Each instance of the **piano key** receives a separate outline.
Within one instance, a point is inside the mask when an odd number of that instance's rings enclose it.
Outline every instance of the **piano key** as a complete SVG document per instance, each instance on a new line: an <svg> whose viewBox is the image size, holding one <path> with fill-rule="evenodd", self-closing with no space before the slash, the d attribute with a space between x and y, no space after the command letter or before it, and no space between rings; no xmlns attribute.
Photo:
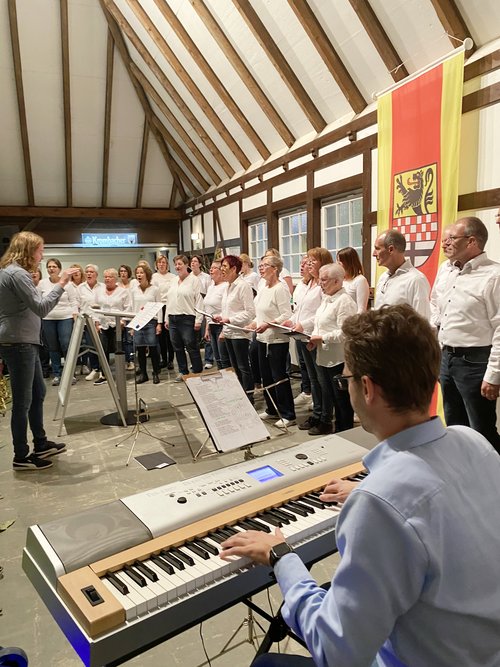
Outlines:
<svg viewBox="0 0 500 667"><path fill-rule="evenodd" d="M129 592L126 595L120 592L118 588L113 585L107 575L103 578L101 580L103 584L109 591L114 598L121 604L125 611L125 617L128 622L138 617L137 606L134 600L134 595ZM125 584L122 584L125 588Z"/></svg>
<svg viewBox="0 0 500 667"><path fill-rule="evenodd" d="M186 564L184 565L194 565L194 561L192 557L184 551L181 551L179 548L175 547L170 547L170 552L176 557L181 560Z"/></svg>
<svg viewBox="0 0 500 667"><path fill-rule="evenodd" d="M290 502L286 502L283 506L286 510L303 517L307 516L309 513L305 510L299 506Z"/></svg>
<svg viewBox="0 0 500 667"><path fill-rule="evenodd" d="M313 507L321 510L325 508L325 504L320 501L308 495L306 495L301 498L301 502L309 504Z"/></svg>
<svg viewBox="0 0 500 667"><path fill-rule="evenodd" d="M165 605L184 596L187 594L187 583L179 576L174 572L174 574L170 574L160 568L152 558L148 563L148 567L157 574L158 578L157 585L161 587L164 590L166 598Z"/></svg>
<svg viewBox="0 0 500 667"><path fill-rule="evenodd" d="M213 532L209 533L207 537L208 537L217 543L220 544L225 541L228 538L222 534L218 531L211 531Z"/></svg>
<svg viewBox="0 0 500 667"><path fill-rule="evenodd" d="M222 532L229 533L229 536L235 535L238 532L235 526L227 526L227 525L222 529Z"/></svg>
<svg viewBox="0 0 500 667"><path fill-rule="evenodd" d="M170 575L174 575L174 570L173 566L168 563L160 557L158 556L152 556L151 559L152 562L165 572Z"/></svg>
<svg viewBox="0 0 500 667"><path fill-rule="evenodd" d="M281 521L275 516L268 512L262 512L257 515L260 520L263 520L275 527L280 527L283 525Z"/></svg>
<svg viewBox="0 0 500 667"><path fill-rule="evenodd" d="M193 542L213 555L217 556L219 553L219 549L212 543L202 538L198 538L194 540L193 541Z"/></svg>
<svg viewBox="0 0 500 667"><path fill-rule="evenodd" d="M176 586L178 587L178 597L181 597L187 594L189 590L194 589L194 585L192 585L192 581L191 577L187 574L185 570L179 570L174 568L174 575L169 575L169 582L171 578L172 582L176 582ZM153 569L158 573L159 568L152 561L151 568ZM163 556L159 557L163 560Z"/></svg>
<svg viewBox="0 0 500 667"><path fill-rule="evenodd" d="M183 561L182 561L171 553L168 549L164 549L159 552L161 557L168 562L178 570L182 570L185 569L185 565Z"/></svg>
<svg viewBox="0 0 500 667"><path fill-rule="evenodd" d="M273 508L268 511L276 515L277 517L282 519L283 523L286 523L292 521L296 521L297 519L296 515L286 511L281 506L278 508Z"/></svg>
<svg viewBox="0 0 500 667"><path fill-rule="evenodd" d="M295 507L299 507L312 515L315 511L315 509L303 502L302 498L297 499L292 501L288 501Z"/></svg>
<svg viewBox="0 0 500 667"><path fill-rule="evenodd" d="M271 532L271 528L266 524L255 517L251 517L253 518L247 518L246 520L250 525L254 526L254 530L260 530L268 533Z"/></svg>
<svg viewBox="0 0 500 667"><path fill-rule="evenodd" d="M158 607L160 603L165 604L168 598L166 592L154 582L149 582L149 585L140 586L136 580L131 577L128 570L124 570L119 573L121 577L129 586L129 588L133 588L146 600L148 612L154 610Z"/></svg>
<svg viewBox="0 0 500 667"><path fill-rule="evenodd" d="M136 583L141 587L146 587L146 581L143 575L138 572L133 568L129 565L124 565L123 571Z"/></svg>
<svg viewBox="0 0 500 667"><path fill-rule="evenodd" d="M246 519L241 519L243 520L239 520L237 526L239 526L245 530L256 530L255 526Z"/></svg>
<svg viewBox="0 0 500 667"><path fill-rule="evenodd" d="M106 578L110 581L113 586L119 590L122 595L126 595L130 592L129 591L126 585L121 582L117 577L115 577L113 573L109 572L106 576Z"/></svg>
<svg viewBox="0 0 500 667"><path fill-rule="evenodd" d="M157 581L158 578L155 572L150 569L146 564L140 561L135 561L133 564L134 568L142 574L151 581Z"/></svg>
<svg viewBox="0 0 500 667"><path fill-rule="evenodd" d="M132 586L130 583L130 578L127 580L122 570L114 573L115 576L127 586L129 590L129 594L126 596L122 596L129 598L134 603L137 617L146 614L148 611L148 603L146 599L141 595L137 589L137 585ZM118 599L120 599L119 595L117 595Z"/></svg>
<svg viewBox="0 0 500 667"><path fill-rule="evenodd" d="M208 552L200 546L194 542L190 541L187 541L184 546L188 549L190 550L201 558L205 560L208 560L210 556Z"/></svg>

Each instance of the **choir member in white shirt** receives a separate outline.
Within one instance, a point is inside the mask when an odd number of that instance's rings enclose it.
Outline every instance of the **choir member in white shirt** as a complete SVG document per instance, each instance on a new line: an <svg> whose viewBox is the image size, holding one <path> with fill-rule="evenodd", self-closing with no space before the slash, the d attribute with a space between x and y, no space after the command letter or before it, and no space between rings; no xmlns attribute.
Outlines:
<svg viewBox="0 0 500 667"><path fill-rule="evenodd" d="M96 304L96 294L101 284L98 280L98 266L94 264L87 264L85 267L85 281L78 286L78 293L80 304L80 311L91 313L91 307ZM83 360L86 366L90 369L90 373L85 376L85 381L95 381L101 377L99 362L97 354L89 352ZM82 342L85 347L93 347L93 342L86 328L82 338Z"/></svg>
<svg viewBox="0 0 500 667"><path fill-rule="evenodd" d="M204 312L212 316L221 316L222 308L222 300L227 287L223 279L221 267L221 260L214 260L211 265L210 270L210 275L212 279L212 283L208 288L204 301ZM216 322L212 319L207 318L205 332L205 340L211 343L214 358L218 369L228 368L231 365L224 339L221 337L223 325Z"/></svg>
<svg viewBox="0 0 500 667"><path fill-rule="evenodd" d="M383 305L395 305L406 303L413 307L421 315L430 321L430 286L425 275L414 267L409 260L405 258L406 240L404 236L394 228L380 234L375 241L373 255L376 259L379 266L384 267L388 270L382 274L377 282L374 307L379 308Z"/></svg>
<svg viewBox="0 0 500 667"><path fill-rule="evenodd" d="M295 330L311 334L313 329L315 315L322 301L322 293L319 283L319 273L322 266L333 263L332 255L326 248L316 247L308 250L308 269L312 279L308 285L306 299L300 301L298 310L293 314L292 325ZM302 350L303 357L311 383L311 393L313 401L313 414L299 424L299 430L307 430L310 435L320 435L325 428L321 421L325 419L329 409L323 399L322 391L316 363L316 357L317 351L315 347L310 349L306 344L297 341Z"/></svg>
<svg viewBox="0 0 500 667"><path fill-rule="evenodd" d="M344 268L345 274L343 286L346 292L356 303L358 313L363 312L367 309L369 297L369 283L364 275L362 265L357 251L351 247L347 247L338 251L336 257L336 261Z"/></svg>
<svg viewBox="0 0 500 667"><path fill-rule="evenodd" d="M252 271L254 265L250 257L245 253L240 253L240 259L242 262L242 266L241 275L244 280L249 283L255 295L257 292L258 286L260 279L259 275L254 271Z"/></svg>
<svg viewBox="0 0 500 667"><path fill-rule="evenodd" d="M282 259L272 256L266 256L263 261L263 270L266 286L259 291L255 299L256 319L249 325L256 330L262 386L267 387L275 383L280 383L264 392L267 407L266 411L258 415L264 420L275 420L275 426L282 428L295 424L295 411L290 381L286 369L289 351L289 339L287 335L272 327L272 323L281 324L290 319L291 315L290 293L286 286L278 280L283 264Z"/></svg>
<svg viewBox="0 0 500 667"><path fill-rule="evenodd" d="M204 298L212 281L210 275L202 270L202 257L196 255L192 255L190 261L190 267L193 273L200 281L200 289L202 297ZM209 369L213 367L213 353L210 340L205 343L205 361L204 368ZM199 331L197 331L197 342L199 347L201 347L202 337L204 334L206 324L204 317Z"/></svg>
<svg viewBox="0 0 500 667"><path fill-rule="evenodd" d="M55 306L42 320L42 328L48 348L54 377L52 382L53 386L59 386L62 370L61 357L66 357L67 352L73 328L74 318L78 313L79 305L77 290L73 283L69 282L65 285L63 294ZM62 266L58 258L51 258L45 263L49 277L40 280L37 288L42 296L46 296L54 289L54 285L59 283ZM73 378L73 383L76 383L76 378Z"/></svg>
<svg viewBox="0 0 500 667"><path fill-rule="evenodd" d="M137 352L138 364L140 372L136 379L137 385L148 381L146 349L149 348L149 355L153 368L153 384L159 384L160 358L157 339L163 325L163 313L160 307L156 318L151 319L143 328L133 332L134 347ZM159 288L151 283L152 271L149 266L138 265L135 270L136 283L131 287L132 312L137 314L147 302L160 302L160 293Z"/></svg>
<svg viewBox="0 0 500 667"><path fill-rule="evenodd" d="M500 455L500 436L497 429L496 405L500 390L500 264L489 259L484 250L488 237L488 232L482 221L475 217L466 217L459 220L448 229L448 233L443 239L443 250L448 260L458 270L450 270L441 286L437 304L439 311L438 317L440 325L438 337L442 348L442 359L440 377L445 419L448 426L455 425L469 426L483 435Z"/></svg>
<svg viewBox="0 0 500 667"><path fill-rule="evenodd" d="M222 311L220 316L215 316L214 320L219 323L232 325L246 329L255 317L255 310L252 287L242 279L240 275L242 263L239 257L232 255L226 255L222 261L221 268L223 277L227 284L222 301ZM224 325L223 334L231 365L237 374L238 378L252 403L254 384L249 358L249 345L252 334L251 330L246 331L232 329Z"/></svg>
<svg viewBox="0 0 500 667"><path fill-rule="evenodd" d="M109 268L103 271L104 284L99 287L96 292L96 305L103 311L109 311L130 312L131 306L130 291L118 285L118 271L114 268ZM116 317L103 315L96 311L94 317L106 358L109 362L111 352L116 352ZM98 377L93 384L98 386L106 383L106 379L101 372L99 379Z"/></svg>
<svg viewBox="0 0 500 667"><path fill-rule="evenodd" d="M162 303L166 304L168 291L172 285L177 279L169 270L168 258L164 255L160 255L156 258L155 265L157 270L152 277L152 284L157 286L160 291L160 296ZM159 337L159 343L161 355L161 368L173 369L174 351L169 332L166 327L162 327L162 331ZM166 307L164 304L163 311L164 320L166 320Z"/></svg>
<svg viewBox="0 0 500 667"><path fill-rule="evenodd" d="M341 375L344 367L344 344L345 337L342 331L342 325L347 318L356 314L357 307L354 301L343 289L344 269L338 264L331 264L321 267L319 274L320 285L324 295L322 302L316 314L313 331L307 348L317 350L316 363L322 394L322 414L317 433L309 430L309 434L325 434L344 431L353 427L353 412L348 393L339 388L336 376ZM335 428L333 429L333 413L335 420Z"/></svg>
<svg viewBox="0 0 500 667"><path fill-rule="evenodd" d="M187 375L189 372L186 354L186 349L189 355L193 372L198 374L203 371L200 350L196 338L196 332L200 330L203 316L194 309L203 310L200 281L193 273L188 271L189 261L185 255L177 255L174 259L174 265L178 276L167 293L166 311L169 319L165 324L168 328L175 353L180 374L175 381L182 382L182 375Z"/></svg>
<svg viewBox="0 0 500 667"><path fill-rule="evenodd" d="M134 370L135 368L134 360L133 339L129 329L125 325L122 330L122 343L125 354L127 364L126 366L127 370ZM132 270L130 266L123 264L119 266L118 272L120 281L119 285L125 289L130 289L132 284L131 280L132 276Z"/></svg>
<svg viewBox="0 0 500 667"><path fill-rule="evenodd" d="M290 272L284 266L280 275L279 280L289 288L290 294L293 294L294 288L293 281ZM263 257L275 257L279 259L282 259L280 254L278 250L274 248L268 248ZM266 283L261 273L261 276L259 282L257 286L257 291L264 287Z"/></svg>

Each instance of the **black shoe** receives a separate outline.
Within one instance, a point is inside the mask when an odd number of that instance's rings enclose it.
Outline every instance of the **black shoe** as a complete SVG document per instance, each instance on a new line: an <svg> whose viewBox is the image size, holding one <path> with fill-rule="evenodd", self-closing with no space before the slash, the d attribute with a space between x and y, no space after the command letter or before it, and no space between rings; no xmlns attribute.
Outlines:
<svg viewBox="0 0 500 667"><path fill-rule="evenodd" d="M173 370L174 368L174 363L172 362L168 362L167 366L167 370Z"/></svg>
<svg viewBox="0 0 500 667"><path fill-rule="evenodd" d="M149 381L149 377L146 375L141 374L137 377L136 382L137 384L141 384L146 382Z"/></svg>
<svg viewBox="0 0 500 667"><path fill-rule="evenodd" d="M60 454L66 451L66 443L56 443L52 441L47 440L44 444L39 446L35 446L34 455L38 458L44 459L55 455Z"/></svg>
<svg viewBox="0 0 500 667"><path fill-rule="evenodd" d="M312 417L309 417L303 422L298 425L298 429L301 430L308 430L315 426L319 424L319 421L315 418L311 416Z"/></svg>
<svg viewBox="0 0 500 667"><path fill-rule="evenodd" d="M152 378L153 376L153 384L159 384L160 382L160 381L159 377L157 373L153 373Z"/></svg>
<svg viewBox="0 0 500 667"><path fill-rule="evenodd" d="M52 461L46 460L34 454L30 454L30 455L23 459L13 458L13 469L16 471L33 471L40 470L52 467L53 465Z"/></svg>
<svg viewBox="0 0 500 667"><path fill-rule="evenodd" d="M167 368L168 364L166 361L161 361L160 366L160 368Z"/></svg>
<svg viewBox="0 0 500 667"><path fill-rule="evenodd" d="M46 379L50 378L51 373L50 370L44 370L43 373L43 378Z"/></svg>
<svg viewBox="0 0 500 667"><path fill-rule="evenodd" d="M318 435L325 435L333 433L333 425L320 422L312 427L308 430L308 434L313 436Z"/></svg>
<svg viewBox="0 0 500 667"><path fill-rule="evenodd" d="M136 372L135 370L136 376L138 376L142 375L142 373L140 369L141 368L136 368Z"/></svg>

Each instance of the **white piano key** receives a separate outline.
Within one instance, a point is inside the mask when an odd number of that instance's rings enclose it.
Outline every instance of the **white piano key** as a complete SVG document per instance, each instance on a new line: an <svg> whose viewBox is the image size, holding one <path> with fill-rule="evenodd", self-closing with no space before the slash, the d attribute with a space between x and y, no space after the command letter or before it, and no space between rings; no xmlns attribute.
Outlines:
<svg viewBox="0 0 500 667"><path fill-rule="evenodd" d="M144 596L139 593L136 589L135 584L133 587L129 585L130 578L126 578L121 571L118 571L113 574L128 587L129 593L130 598L136 606L137 614L139 616L146 614L148 610L148 606L147 601Z"/></svg>
<svg viewBox="0 0 500 667"><path fill-rule="evenodd" d="M187 590L186 582L175 574L169 574L163 570L152 561L146 561L146 565L158 575L158 583L163 589L167 597L167 601L171 602L178 599L186 594Z"/></svg>
<svg viewBox="0 0 500 667"><path fill-rule="evenodd" d="M130 594L125 595L120 592L111 582L104 577L101 580L104 585L110 592L115 599L121 604L125 611L126 620L128 621L132 620L137 617L137 608Z"/></svg>
<svg viewBox="0 0 500 667"><path fill-rule="evenodd" d="M147 606L148 611L152 611L158 607L156 596L147 586L142 587L138 584L124 571L120 571L121 579L125 582L129 589L133 588L137 592L146 600Z"/></svg>

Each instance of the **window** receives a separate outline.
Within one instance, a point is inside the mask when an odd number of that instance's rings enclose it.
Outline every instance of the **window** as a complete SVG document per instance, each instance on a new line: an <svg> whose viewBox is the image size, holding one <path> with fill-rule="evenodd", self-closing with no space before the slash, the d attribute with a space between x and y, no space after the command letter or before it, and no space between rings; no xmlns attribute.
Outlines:
<svg viewBox="0 0 500 667"><path fill-rule="evenodd" d="M280 236L281 240L280 253L282 257L285 268L287 268L291 275L296 277L300 276L300 261L302 256L307 253L307 212L303 210L280 216L279 220L280 226Z"/></svg>
<svg viewBox="0 0 500 667"><path fill-rule="evenodd" d="M329 202L322 205L322 245L332 252L335 260L337 250L345 247L350 246L356 249L361 259L362 253L362 197L353 197L348 199Z"/></svg>
<svg viewBox="0 0 500 667"><path fill-rule="evenodd" d="M267 222L264 220L249 223L248 228L248 245L249 251L248 253L253 263L255 269L258 265L261 256L262 257L267 249Z"/></svg>

